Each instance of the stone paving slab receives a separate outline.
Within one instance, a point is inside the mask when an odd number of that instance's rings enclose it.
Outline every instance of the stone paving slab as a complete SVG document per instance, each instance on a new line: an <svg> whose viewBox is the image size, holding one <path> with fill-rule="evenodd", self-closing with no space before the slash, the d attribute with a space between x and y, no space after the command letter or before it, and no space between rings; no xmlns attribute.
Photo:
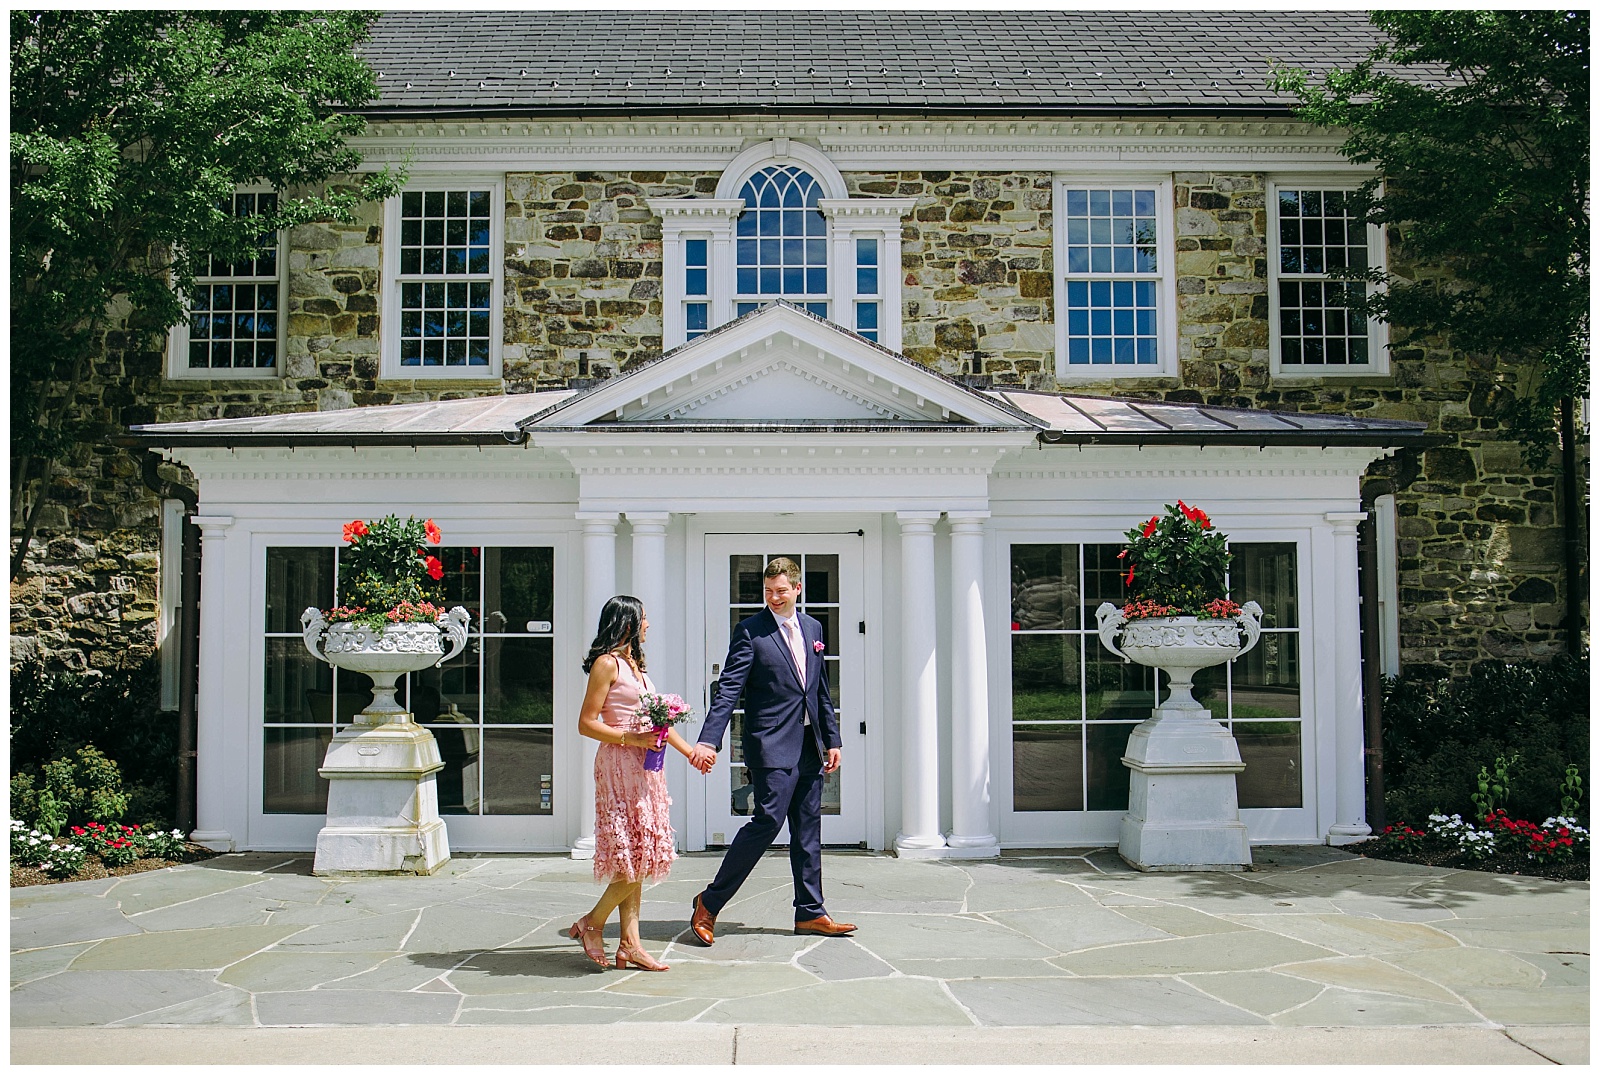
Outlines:
<svg viewBox="0 0 1600 1075"><path fill-rule="evenodd" d="M598 895L590 864L555 855L461 855L433 878L314 879L306 855L244 853L130 877L17 890L12 897L12 1028L113 1027L129 1041L206 1026L253 1043L264 1028L333 1027L348 1037L376 1025L516 1035L564 1025L607 1024L607 1035L641 1023L703 1046L745 1029L812 1028L871 1027L908 1048L932 1062L958 1062L907 1031L1159 1027L1232 1028L1225 1056L1246 1056L1262 1034L1293 1031L1296 1043L1339 1028L1384 1028L1416 1034L1452 1025L1502 1043L1526 1061L1587 1054L1589 886L1366 861L1334 848L1258 848L1256 869L1238 874L1138 874L1109 851L1013 853L988 861L908 861L870 853L825 853L824 878L831 911L861 926L852 938L795 937L788 858L769 854L719 921L715 947L697 946L687 935L688 902L716 871L719 854L683 855L670 880L645 891L643 936L648 950L673 966L665 975L592 966L565 929ZM1519 1026L1552 1054L1511 1040ZM651 1059L673 1062L671 1043ZM771 1063L791 1062L774 1043Z"/></svg>
<svg viewBox="0 0 1600 1075"><path fill-rule="evenodd" d="M301 1028L209 1028L21 1029L11 1034L11 1061L18 1064L169 1064L203 1057L212 1064L328 1064L329 1058L357 1056L367 1064L508 1064L637 1065L642 1055L658 1065L816 1065L819 1043L815 1027L650 1022L644 1012L610 1024L604 1034L572 1033L570 1022L552 1025ZM1326 1064L1331 1056L1347 1064L1523 1065L1557 1063L1584 1064L1589 1060L1588 1027L1386 1027L1382 1028L1214 1027L897 1027L831 1028L825 1042L829 1062L864 1064L1127 1064L1132 1056L1147 1064Z"/></svg>

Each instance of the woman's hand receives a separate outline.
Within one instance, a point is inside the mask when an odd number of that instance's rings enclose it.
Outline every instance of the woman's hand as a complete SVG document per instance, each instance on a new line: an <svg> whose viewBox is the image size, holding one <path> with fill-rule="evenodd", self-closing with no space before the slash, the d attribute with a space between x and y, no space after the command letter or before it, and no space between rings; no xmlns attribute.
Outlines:
<svg viewBox="0 0 1600 1075"><path fill-rule="evenodd" d="M621 745L654 749L657 745L657 733L653 731L640 732L624 731Z"/></svg>

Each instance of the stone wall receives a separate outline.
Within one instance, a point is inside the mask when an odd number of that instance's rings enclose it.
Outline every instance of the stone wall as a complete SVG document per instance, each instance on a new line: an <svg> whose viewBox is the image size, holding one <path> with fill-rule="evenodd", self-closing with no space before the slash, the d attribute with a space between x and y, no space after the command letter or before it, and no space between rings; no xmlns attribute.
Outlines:
<svg viewBox="0 0 1600 1075"><path fill-rule="evenodd" d="M1399 507L1402 661L1462 674L1481 658L1540 658L1560 651L1560 540L1553 469L1532 473L1492 413L1502 376L1492 364L1454 350L1445 341L1396 338L1391 377L1275 382L1269 377L1265 181L1260 174L1178 173L1175 179L1180 377L1058 383L1054 375L1051 175L1040 172L929 172L848 173L850 195L914 197L917 204L902 229L904 349L907 356L947 373L968 372L974 359L1000 382L1168 400L1418 420L1456 439L1447 446L1380 462L1369 473L1370 492L1394 492ZM348 407L559 387L572 377L625 369L662 351L661 232L644 199L712 194L714 173L510 173L506 178L503 380L379 379L378 330L381 209L368 205L351 225L306 225L288 235L290 279L284 376L264 381L167 379L164 357L122 331L108 333L83 416L111 430L131 424ZM24 576L12 588L12 660L37 652L62 667L102 667L150 651L157 608L158 508L128 452L104 444L81 449L59 479Z"/></svg>

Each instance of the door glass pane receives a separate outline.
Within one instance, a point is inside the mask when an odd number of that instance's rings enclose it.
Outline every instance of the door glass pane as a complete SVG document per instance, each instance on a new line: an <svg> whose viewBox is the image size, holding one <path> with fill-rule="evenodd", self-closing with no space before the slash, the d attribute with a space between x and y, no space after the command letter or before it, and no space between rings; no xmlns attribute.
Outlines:
<svg viewBox="0 0 1600 1075"><path fill-rule="evenodd" d="M546 637L498 638L483 639L484 724L515 724L548 725L552 723L553 675L553 639Z"/></svg>
<svg viewBox="0 0 1600 1075"><path fill-rule="evenodd" d="M730 603L742 605L760 605L763 600L763 573L765 565L764 559L757 555L735 555L730 558Z"/></svg>
<svg viewBox="0 0 1600 1075"><path fill-rule="evenodd" d="M552 730L547 728L494 728L484 730L482 757L483 814L552 814L553 762Z"/></svg>
<svg viewBox="0 0 1600 1075"><path fill-rule="evenodd" d="M340 727L352 723L356 715L372 703L372 680L367 674L343 669L334 669L335 691L333 701L333 719Z"/></svg>
<svg viewBox="0 0 1600 1075"><path fill-rule="evenodd" d="M1256 647L1232 663L1233 715L1235 719L1258 717L1300 717L1299 654L1299 635L1295 633L1264 632Z"/></svg>
<svg viewBox="0 0 1600 1075"><path fill-rule="evenodd" d="M1245 768L1237 777L1238 804L1241 809L1260 808L1298 808L1302 805L1301 782L1301 724L1297 721L1235 721L1232 728Z"/></svg>
<svg viewBox="0 0 1600 1075"><path fill-rule="evenodd" d="M1042 811L1081 810L1083 805L1082 758L1082 724L1018 724L1013 729L1013 806L1016 811Z"/></svg>
<svg viewBox="0 0 1600 1075"><path fill-rule="evenodd" d="M1129 786L1129 771L1121 762L1134 723L1117 723L1087 724L1087 809L1124 811L1128 808Z"/></svg>
<svg viewBox="0 0 1600 1075"><path fill-rule="evenodd" d="M831 654L838 652L839 644L837 631L838 627L838 608L820 608L813 606L808 606L802 611L818 620L822 628L822 640L824 644L824 652Z"/></svg>
<svg viewBox="0 0 1600 1075"><path fill-rule="evenodd" d="M417 715L418 723L424 724L435 738L445 768L436 775L438 807L441 814L477 814L480 806L480 782L481 730L472 718L452 706L424 720L421 714Z"/></svg>
<svg viewBox="0 0 1600 1075"><path fill-rule="evenodd" d="M333 670L331 666L313 656L306 648L301 637L289 638L269 638L265 640L263 718L265 723L332 723Z"/></svg>
<svg viewBox="0 0 1600 1075"><path fill-rule="evenodd" d="M1077 629L1078 579L1076 545L1012 545L1012 631Z"/></svg>
<svg viewBox="0 0 1600 1075"><path fill-rule="evenodd" d="M444 569L443 578L436 584L443 592L442 606L448 608L458 605L464 606L471 614L471 621L474 630L478 629L480 606L480 578L482 570L481 549L467 546L445 546L427 550L441 561Z"/></svg>
<svg viewBox="0 0 1600 1075"><path fill-rule="evenodd" d="M553 620L553 549L549 547L509 548L484 548L484 631L490 633L509 632L514 633L534 630L549 631L549 626L530 627L529 623L547 623Z"/></svg>
<svg viewBox="0 0 1600 1075"><path fill-rule="evenodd" d="M808 554L802 564L803 585L802 592L802 601L809 612L811 605L819 603L837 603L839 599L839 557L835 554Z"/></svg>
<svg viewBox="0 0 1600 1075"><path fill-rule="evenodd" d="M1234 599L1241 602L1255 600L1263 609L1262 626L1266 628L1295 628L1299 626L1296 580L1296 546L1290 542L1269 543L1232 543L1229 547L1233 555L1229 570L1230 591Z"/></svg>
<svg viewBox="0 0 1600 1075"><path fill-rule="evenodd" d="M1097 627L1095 611L1102 602L1108 601L1120 606L1127 602L1127 589L1124 581L1127 569L1124 560L1117 558L1123 547L1118 544L1092 544L1083 546L1084 567L1083 624L1085 629L1091 630Z"/></svg>
<svg viewBox="0 0 1600 1075"><path fill-rule="evenodd" d="M331 727L309 728L268 727L264 729L263 813L326 814L328 782L317 774L333 734Z"/></svg>
<svg viewBox="0 0 1600 1075"><path fill-rule="evenodd" d="M1147 667L1124 662L1104 648L1097 636L1085 636L1088 647L1086 667L1087 673L1086 707L1088 720L1142 720L1150 717L1155 704L1155 678L1153 670Z"/></svg>
<svg viewBox="0 0 1600 1075"><path fill-rule="evenodd" d="M318 548L269 547L267 551L266 633L302 632L300 617L307 607L326 608L332 604L334 589L334 548Z"/></svg>
<svg viewBox="0 0 1600 1075"><path fill-rule="evenodd" d="M1078 637L1066 635L1033 635L1015 634L1012 638L1013 721L1081 719L1079 644Z"/></svg>

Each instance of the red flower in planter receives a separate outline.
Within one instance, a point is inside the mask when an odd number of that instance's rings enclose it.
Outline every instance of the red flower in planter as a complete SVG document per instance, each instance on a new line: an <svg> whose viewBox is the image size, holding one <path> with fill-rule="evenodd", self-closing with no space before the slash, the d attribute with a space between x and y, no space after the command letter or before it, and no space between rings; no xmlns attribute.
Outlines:
<svg viewBox="0 0 1600 1075"><path fill-rule="evenodd" d="M1148 538L1153 535L1157 528L1159 517L1153 515L1147 522L1142 531L1142 536Z"/></svg>
<svg viewBox="0 0 1600 1075"><path fill-rule="evenodd" d="M442 535L440 530L433 519L426 519L424 525L426 538L429 543L436 545L440 544L442 540Z"/></svg>
<svg viewBox="0 0 1600 1075"><path fill-rule="evenodd" d="M1127 586L1131 586L1135 572L1135 565L1130 564L1128 569L1124 578L1124 584Z"/></svg>
<svg viewBox="0 0 1600 1075"><path fill-rule="evenodd" d="M442 579L444 572L443 564L438 558L431 556L426 556L425 560L428 576L436 581Z"/></svg>
<svg viewBox="0 0 1600 1075"><path fill-rule="evenodd" d="M364 521L357 519L343 526L343 539L348 543L352 543L358 538L366 535L370 531Z"/></svg>

